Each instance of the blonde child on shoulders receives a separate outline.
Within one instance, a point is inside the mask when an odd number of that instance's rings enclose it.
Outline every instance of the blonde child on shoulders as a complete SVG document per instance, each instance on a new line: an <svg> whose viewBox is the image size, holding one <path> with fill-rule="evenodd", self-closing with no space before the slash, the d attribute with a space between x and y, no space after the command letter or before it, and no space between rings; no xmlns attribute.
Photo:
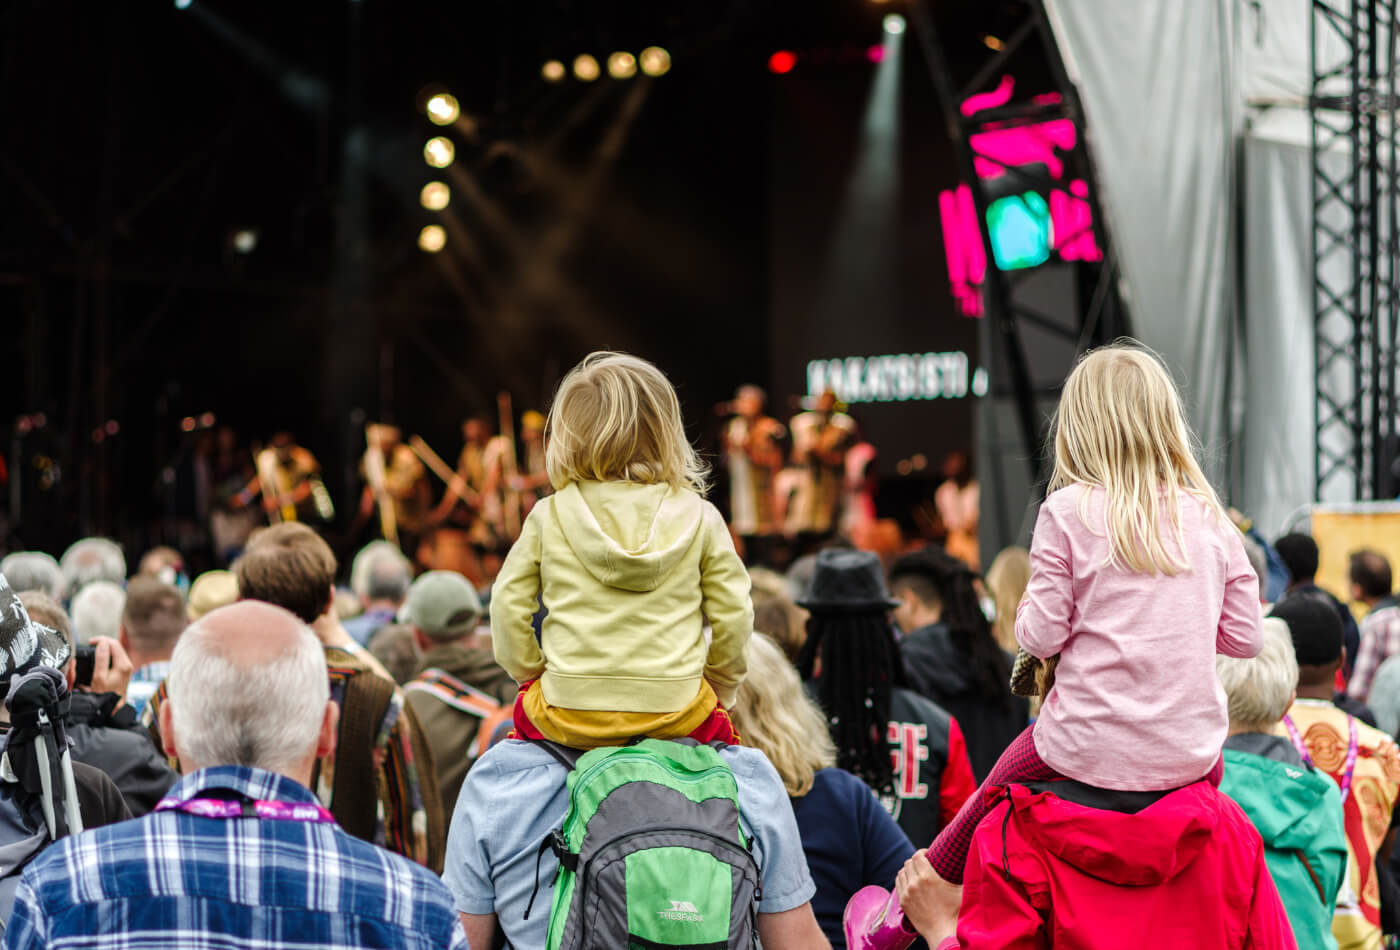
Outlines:
<svg viewBox="0 0 1400 950"><path fill-rule="evenodd" d="M988 791L1014 783L1066 778L1097 788L1139 792L1170 790L1209 777L1218 785L1221 749L1228 730L1227 701L1215 673L1214 656L1253 657L1262 645L1258 583L1240 538L1196 460L1179 396L1161 360L1137 345L1117 344L1088 353L1067 378L1054 423L1054 469L1031 542L1031 577L1016 615L1015 636L1022 649L1041 660L1059 657L1039 719L1006 749L984 784L929 849L929 860L943 879L960 883L973 831L989 808Z"/></svg>
<svg viewBox="0 0 1400 950"><path fill-rule="evenodd" d="M546 422L546 468L555 491L533 507L493 586L490 614L496 660L522 687L513 713L516 735L582 749L621 744L635 737L738 741L727 712L746 671L746 650L753 623L749 579L719 512L703 498L707 471L685 436L678 400L667 378L652 364L624 353L598 352L587 357L562 380ZM548 609L538 643L531 623L539 600ZM705 618L713 630L707 643Z"/></svg>

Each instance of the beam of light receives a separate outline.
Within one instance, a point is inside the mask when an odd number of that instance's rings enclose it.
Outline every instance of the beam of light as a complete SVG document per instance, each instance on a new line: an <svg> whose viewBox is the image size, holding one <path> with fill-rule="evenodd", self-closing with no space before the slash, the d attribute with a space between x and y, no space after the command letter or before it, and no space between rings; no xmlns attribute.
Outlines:
<svg viewBox="0 0 1400 950"><path fill-rule="evenodd" d="M892 13L886 15L883 20L883 27L886 33L894 35L899 35L904 33L907 25L904 17L900 14Z"/></svg>
<svg viewBox="0 0 1400 950"><path fill-rule="evenodd" d="M663 75L671 69L671 56L664 48L653 46L643 50L638 58L642 72L649 76L656 77Z"/></svg>
<svg viewBox="0 0 1400 950"><path fill-rule="evenodd" d="M607 65L608 72L611 77L618 80L625 80L635 76L637 69L636 58L628 52L620 51L610 55Z"/></svg>
<svg viewBox="0 0 1400 950"><path fill-rule="evenodd" d="M573 71L576 78L584 82L592 82L598 79L601 74L601 69L596 58L588 54L581 54L574 59L573 66Z"/></svg>
<svg viewBox="0 0 1400 950"><path fill-rule="evenodd" d="M451 125L460 115L460 107L456 98L447 93L438 93L429 98L426 105L426 111L429 119L433 124L441 126Z"/></svg>

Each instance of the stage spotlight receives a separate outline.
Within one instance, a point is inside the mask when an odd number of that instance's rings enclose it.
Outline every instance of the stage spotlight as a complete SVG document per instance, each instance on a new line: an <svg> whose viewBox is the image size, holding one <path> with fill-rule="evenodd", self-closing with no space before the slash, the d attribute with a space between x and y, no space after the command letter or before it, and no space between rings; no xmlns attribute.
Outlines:
<svg viewBox="0 0 1400 950"><path fill-rule="evenodd" d="M434 94L427 102L426 109L429 120L436 125L443 126L449 125L457 119L460 114L459 102L451 95L447 93Z"/></svg>
<svg viewBox="0 0 1400 950"><path fill-rule="evenodd" d="M443 226L432 224L421 228L418 240L418 246L424 251L430 253L438 253L445 245L447 237Z"/></svg>
<svg viewBox="0 0 1400 950"><path fill-rule="evenodd" d="M573 71L576 78L584 82L592 82L598 79L601 74L601 70L598 61L590 54L581 54L574 59L573 66Z"/></svg>
<svg viewBox="0 0 1400 950"><path fill-rule="evenodd" d="M639 57L641 71L647 75L655 77L663 75L671 69L671 56L664 48L653 46L643 50Z"/></svg>
<svg viewBox="0 0 1400 950"><path fill-rule="evenodd" d="M982 35L982 41L986 47L994 51L1001 52L1004 48L1004 42L997 36L989 34Z"/></svg>
<svg viewBox="0 0 1400 950"><path fill-rule="evenodd" d="M256 249L258 242L258 231L251 229L240 229L233 234L232 244L235 251L244 255L252 253Z"/></svg>
<svg viewBox="0 0 1400 950"><path fill-rule="evenodd" d="M628 52L619 51L614 53L609 57L607 65L609 75L614 79L623 80L633 77L636 72L636 58Z"/></svg>
<svg viewBox="0 0 1400 950"><path fill-rule="evenodd" d="M781 50L772 54L768 62L768 67L772 73L780 75L790 73L797 63L797 57L792 51Z"/></svg>
<svg viewBox="0 0 1400 950"><path fill-rule="evenodd" d="M424 147L424 157L428 165L437 168L445 168L451 165L455 158L455 148L451 140L443 136L437 136L427 141Z"/></svg>
<svg viewBox="0 0 1400 950"><path fill-rule="evenodd" d="M447 207L450 201L450 189L446 183L439 181L432 181L424 185L420 193L420 202L423 207L429 210L440 211Z"/></svg>
<svg viewBox="0 0 1400 950"><path fill-rule="evenodd" d="M883 20L883 27L886 32L893 35L903 34L906 29L906 21L904 17L899 14L892 13L885 16Z"/></svg>
<svg viewBox="0 0 1400 950"><path fill-rule="evenodd" d="M192 4L192 0L174 0L174 5L177 10L184 10L189 8Z"/></svg>
<svg viewBox="0 0 1400 950"><path fill-rule="evenodd" d="M879 44L868 47L866 55L867 60L875 65L884 62L885 53L884 46Z"/></svg>
<svg viewBox="0 0 1400 950"><path fill-rule="evenodd" d="M564 64L558 60L551 60L544 63L541 69L542 78L546 81L552 83L558 83L563 81L567 75L567 70Z"/></svg>

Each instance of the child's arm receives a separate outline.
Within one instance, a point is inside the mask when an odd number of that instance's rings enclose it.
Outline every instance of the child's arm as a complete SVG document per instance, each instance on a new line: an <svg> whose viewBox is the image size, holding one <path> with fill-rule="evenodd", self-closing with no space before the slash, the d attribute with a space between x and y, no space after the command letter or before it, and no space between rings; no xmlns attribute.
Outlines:
<svg viewBox="0 0 1400 950"><path fill-rule="evenodd" d="M1025 593L1018 607L1015 625L1016 640L1028 653L1042 660L1059 654L1070 633L1070 622L1074 608L1074 591L1069 538L1048 504L1043 504L1038 515L1030 550L1031 574Z"/></svg>
<svg viewBox="0 0 1400 950"><path fill-rule="evenodd" d="M1238 658L1250 658L1258 655L1263 643L1258 578L1245 552L1238 531L1229 527L1228 552L1224 595L1216 642L1217 653Z"/></svg>
<svg viewBox="0 0 1400 950"><path fill-rule="evenodd" d="M538 677L545 670L545 661L534 635L532 619L539 606L541 542L537 516L548 506L544 503L535 506L523 524L520 537L511 548L492 587L490 610L493 648L496 660L505 671L519 683Z"/></svg>
<svg viewBox="0 0 1400 950"><path fill-rule="evenodd" d="M704 674L714 688L722 706L731 707L735 701L738 688L747 671L747 649L753 623L750 579L717 509L706 502L704 550L700 565L703 609L711 624L712 634Z"/></svg>

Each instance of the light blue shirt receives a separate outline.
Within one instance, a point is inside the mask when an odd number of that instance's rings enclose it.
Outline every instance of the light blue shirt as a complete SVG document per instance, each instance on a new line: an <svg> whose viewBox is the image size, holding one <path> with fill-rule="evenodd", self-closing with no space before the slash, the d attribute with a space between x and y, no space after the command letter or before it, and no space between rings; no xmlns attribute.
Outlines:
<svg viewBox="0 0 1400 950"><path fill-rule="evenodd" d="M492 747L469 771L457 802L448 839L443 879L459 912L480 915L496 913L510 945L517 948L545 947L554 875L549 859L542 863L539 875L539 890L528 922L522 918L535 882L537 852L545 837L561 825L568 807L565 770L546 750L525 741L509 740ZM730 747L721 753L736 775L743 828L754 840L754 854L760 869L762 888L759 913L780 913L809 903L815 892L791 804L780 777L762 753L750 748Z"/></svg>

